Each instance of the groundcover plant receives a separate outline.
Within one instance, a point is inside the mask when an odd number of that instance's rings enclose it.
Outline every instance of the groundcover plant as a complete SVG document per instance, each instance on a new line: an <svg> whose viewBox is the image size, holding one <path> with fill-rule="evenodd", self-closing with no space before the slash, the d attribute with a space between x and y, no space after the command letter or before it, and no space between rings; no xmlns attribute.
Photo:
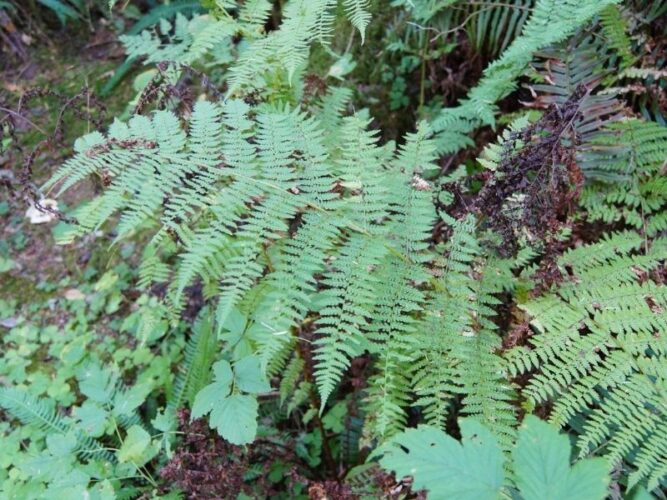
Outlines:
<svg viewBox="0 0 667 500"><path fill-rule="evenodd" d="M6 197L0 204L5 236L0 247L0 498L325 498L542 499L665 498L667 480L667 2L642 0L254 0L150 1L40 0L22 5L0 1L0 38L4 89L0 95L0 177Z"/></svg>

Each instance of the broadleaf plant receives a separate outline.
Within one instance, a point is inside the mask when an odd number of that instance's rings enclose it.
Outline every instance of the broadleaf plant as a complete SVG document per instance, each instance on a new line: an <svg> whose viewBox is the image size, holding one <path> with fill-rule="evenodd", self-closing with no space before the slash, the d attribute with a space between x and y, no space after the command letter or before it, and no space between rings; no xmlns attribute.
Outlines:
<svg viewBox="0 0 667 500"><path fill-rule="evenodd" d="M516 445L511 451L509 464L493 433L473 418L464 419L459 422L462 438L460 442L436 428L424 426L404 431L393 438L379 450L381 465L399 476L412 476L414 488L427 490L430 499L483 499L504 498L508 493L514 498L533 500L548 498L555 500L580 499L605 499L610 478L605 461L599 457L582 460L571 466L572 452L568 437L534 416L529 415L519 428Z"/></svg>
<svg viewBox="0 0 667 500"><path fill-rule="evenodd" d="M362 0L191 0L166 2L146 12L144 2L103 2L114 28L138 20L120 39L127 58L106 87L121 86L111 120L83 113L97 102L92 93L65 100L53 133L32 150L27 144L42 127L32 99L56 99L55 90L33 91L11 105L0 96L0 157L22 166L20 175L0 173L16 199L28 198L33 220L49 220L69 264L84 267L46 283L39 269L39 301L0 301L0 497L189 498L383 498L427 492L428 498L620 499L662 494L667 485L667 315L667 217L664 1L628 0L395 0L387 3ZM17 219L0 203L0 217L11 235L0 246L0 276L21 291L23 263ZM85 131L42 185L31 177L34 162L69 139L68 104ZM127 68L145 66L132 82L122 80ZM69 0L78 12L93 3Z"/></svg>

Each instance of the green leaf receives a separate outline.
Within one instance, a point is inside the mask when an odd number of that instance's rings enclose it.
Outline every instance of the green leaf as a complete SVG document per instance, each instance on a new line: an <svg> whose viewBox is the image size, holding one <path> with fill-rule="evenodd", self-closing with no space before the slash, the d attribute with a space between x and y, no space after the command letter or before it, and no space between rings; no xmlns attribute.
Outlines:
<svg viewBox="0 0 667 500"><path fill-rule="evenodd" d="M236 308L230 309L230 311L225 320L222 324L222 328L229 331L234 333L239 332L241 333L245 330L247 322L247 317L240 311Z"/></svg>
<svg viewBox="0 0 667 500"><path fill-rule="evenodd" d="M70 454L76 449L77 443L77 439L73 432L69 432L66 434L49 434L46 439L48 450L54 456L62 457Z"/></svg>
<svg viewBox="0 0 667 500"><path fill-rule="evenodd" d="M241 445L250 443L255 439L257 428L258 404L254 397L245 395L231 395L223 400L212 409L210 420L211 427L216 427L221 436L232 444Z"/></svg>
<svg viewBox="0 0 667 500"><path fill-rule="evenodd" d="M346 422L345 417L347 413L347 405L345 401L340 401L332 407L322 419L322 423L325 429L338 434L344 431Z"/></svg>
<svg viewBox="0 0 667 500"><path fill-rule="evenodd" d="M144 453L150 444L151 438L147 431L145 431L140 425L132 425L129 429L121 447L117 452L117 457L120 463L131 462L139 464L142 462Z"/></svg>
<svg viewBox="0 0 667 500"><path fill-rule="evenodd" d="M254 394L267 392L271 389L270 384L266 380L262 372L259 358L256 356L247 356L234 364L235 383L242 391Z"/></svg>
<svg viewBox="0 0 667 500"><path fill-rule="evenodd" d="M194 419L202 417L211 411L224 398L229 394L233 377L231 367L228 361L222 360L214 364L213 368L215 379L213 383L206 386L196 394L192 409L191 418Z"/></svg>
<svg viewBox="0 0 667 500"><path fill-rule="evenodd" d="M92 437L98 437L102 435L106 427L108 414L107 411L102 408L97 404L91 401L85 401L81 407L74 408L73 414L86 434Z"/></svg>
<svg viewBox="0 0 667 500"><path fill-rule="evenodd" d="M15 265L15 261L11 259L0 256L0 273L4 273L14 269Z"/></svg>
<svg viewBox="0 0 667 500"><path fill-rule="evenodd" d="M37 1L52 10L58 17L62 24L65 24L66 20L69 18L75 19L80 17L80 14L76 10L59 0L39 0Z"/></svg>
<svg viewBox="0 0 667 500"><path fill-rule="evenodd" d="M197 393L192 408L191 415L191 419L195 419L200 418L211 412L217 403L229 393L229 385L225 386L217 383L213 383L206 386Z"/></svg>
<svg viewBox="0 0 667 500"><path fill-rule="evenodd" d="M352 58L351 54L346 54L339 59L331 66L329 70L328 75L341 80L348 74L353 71L356 66L356 62Z"/></svg>
<svg viewBox="0 0 667 500"><path fill-rule="evenodd" d="M111 399L115 391L117 380L117 374L96 364L92 363L88 365L77 374L79 381L79 390L90 399L96 402L103 404L108 403Z"/></svg>
<svg viewBox="0 0 667 500"><path fill-rule="evenodd" d="M421 426L415 429L410 429L398 435L378 451L384 454L380 461L383 467L396 472L398 477L412 475L414 482L413 490L428 489L430 499L479 499L496 498L500 493L504 479L503 466L503 454L494 436L475 419L462 419L460 423L463 440L459 442L436 428L428 426Z"/></svg>
<svg viewBox="0 0 667 500"><path fill-rule="evenodd" d="M113 414L117 416L129 416L144 402L147 396L150 391L150 387L143 385L134 385L129 390L117 393L114 398Z"/></svg>
<svg viewBox="0 0 667 500"><path fill-rule="evenodd" d="M547 498L551 500L587 500L602 499L606 497L609 480L606 460L599 458L582 460L570 467L571 448L567 436L560 434L556 428L534 416L528 415L521 426L517 445L512 454L517 485L525 500L541 500Z"/></svg>
<svg viewBox="0 0 667 500"><path fill-rule="evenodd" d="M216 382L223 384L231 384L233 377L231 366L229 362L225 360L220 360L213 365L213 370Z"/></svg>
<svg viewBox="0 0 667 500"><path fill-rule="evenodd" d="M156 430L166 433L177 428L177 423L173 413L162 410L159 410L156 415L151 421L151 423Z"/></svg>
<svg viewBox="0 0 667 500"><path fill-rule="evenodd" d="M118 274L113 271L107 271L98 281L93 288L97 291L105 291L111 289L115 285L119 278Z"/></svg>
<svg viewBox="0 0 667 500"><path fill-rule="evenodd" d="M66 473L55 478L50 482L44 498L57 500L61 498L85 498L86 488L91 478L81 469L74 468Z"/></svg>
<svg viewBox="0 0 667 500"><path fill-rule="evenodd" d="M44 453L37 456L29 458L21 462L18 466L22 473L28 475L33 480L55 481L59 477L63 477L72 469L73 463L73 454L65 457L52 455L47 453Z"/></svg>

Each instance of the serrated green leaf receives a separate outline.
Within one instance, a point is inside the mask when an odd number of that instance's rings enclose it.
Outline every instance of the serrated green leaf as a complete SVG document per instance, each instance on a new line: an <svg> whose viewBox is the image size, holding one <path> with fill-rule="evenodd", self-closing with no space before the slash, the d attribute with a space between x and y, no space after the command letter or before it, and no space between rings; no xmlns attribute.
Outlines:
<svg viewBox="0 0 667 500"><path fill-rule="evenodd" d="M223 329L233 333L242 333L245 329L247 322L247 317L241 312L236 308L231 309L222 325Z"/></svg>
<svg viewBox="0 0 667 500"><path fill-rule="evenodd" d="M113 414L117 416L129 416L144 402L149 392L149 388L143 385L134 385L129 390L117 393L114 398Z"/></svg>
<svg viewBox="0 0 667 500"><path fill-rule="evenodd" d="M117 452L118 461L122 463L129 462L137 463L138 464L142 462L143 455L150 444L151 438L147 431L138 425L133 425L128 430L122 445L120 449Z"/></svg>
<svg viewBox="0 0 667 500"><path fill-rule="evenodd" d="M117 374L96 364L92 363L80 370L77 376L79 383L79 390L90 399L96 402L103 404L108 403L111 399L116 387L117 379Z"/></svg>
<svg viewBox="0 0 667 500"><path fill-rule="evenodd" d="M231 366L229 362L225 360L220 360L213 365L213 370L216 382L222 384L231 384L233 377Z"/></svg>
<svg viewBox="0 0 667 500"><path fill-rule="evenodd" d="M560 434L556 428L534 416L528 415L521 426L517 445L512 454L517 485L523 497L527 500L541 500L547 498L551 500L587 500L602 499L606 497L609 480L606 460L599 458L582 460L570 467L571 448L567 436Z"/></svg>
<svg viewBox="0 0 667 500"><path fill-rule="evenodd" d="M151 423L155 429L162 432L167 432L177 428L177 423L173 412L165 411L161 409L151 421Z"/></svg>
<svg viewBox="0 0 667 500"><path fill-rule="evenodd" d="M257 428L258 404L256 399L251 396L235 394L225 398L213 408L210 418L210 426L216 428L221 436L232 444L241 445L250 443L255 439Z"/></svg>
<svg viewBox="0 0 667 500"><path fill-rule="evenodd" d="M230 385L225 386L217 383L213 383L206 386L198 392L192 405L191 418L194 419L201 418L210 412L229 392Z"/></svg>
<svg viewBox="0 0 667 500"><path fill-rule="evenodd" d="M46 452L36 457L30 458L21 462L18 467L25 474L36 480L52 481L59 477L66 475L72 469L73 461L73 455L63 457L51 455Z"/></svg>
<svg viewBox="0 0 667 500"><path fill-rule="evenodd" d="M192 407L191 418L193 419L200 418L213 410L230 392L233 376L231 366L227 360L220 360L213 365L213 370L215 378L214 382L206 386L197 393Z"/></svg>
<svg viewBox="0 0 667 500"><path fill-rule="evenodd" d="M235 382L238 388L245 392L254 394L267 392L271 389L270 385L263 375L259 358L256 356L248 356L235 363L234 368Z"/></svg>
<svg viewBox="0 0 667 500"><path fill-rule="evenodd" d="M397 476L412 476L414 481L413 486L415 490L428 489L430 499L483 499L496 498L500 492L504 481L503 465L504 457L494 436L475 419L462 419L460 423L463 439L459 442L436 428L428 426L423 426L403 432L390 441L381 451L384 454L380 461L383 467L396 472Z"/></svg>
<svg viewBox="0 0 667 500"><path fill-rule="evenodd" d="M92 437L100 437L104 432L106 427L108 415L107 411L92 401L85 401L81 407L74 408L73 415L77 420L79 426L83 429L84 433Z"/></svg>
<svg viewBox="0 0 667 500"><path fill-rule="evenodd" d="M66 434L49 434L46 439L48 451L54 456L61 457L71 454L76 449L77 443L77 439L73 432L69 432Z"/></svg>

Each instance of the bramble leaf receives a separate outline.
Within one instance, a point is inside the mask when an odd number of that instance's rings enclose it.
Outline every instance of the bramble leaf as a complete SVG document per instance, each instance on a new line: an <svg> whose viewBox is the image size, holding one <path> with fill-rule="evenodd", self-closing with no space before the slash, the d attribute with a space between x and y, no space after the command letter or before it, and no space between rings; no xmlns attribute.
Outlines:
<svg viewBox="0 0 667 500"><path fill-rule="evenodd" d="M210 425L216 428L221 436L233 444L239 445L251 443L255 437L257 429L258 404L256 399L251 396L235 394L223 399L215 406L211 412Z"/></svg>
<svg viewBox="0 0 667 500"><path fill-rule="evenodd" d="M528 415L521 426L517 445L512 454L517 485L526 500L538 500L546 498L553 500L579 500L602 499L606 497L609 480L607 462L601 458L583 459L570 468L571 447L566 435L560 434L556 428L534 416Z"/></svg>
<svg viewBox="0 0 667 500"><path fill-rule="evenodd" d="M116 454L120 463L131 462L141 465L144 454L150 444L151 438L147 431L138 425L132 425L129 429L121 447Z"/></svg>
<svg viewBox="0 0 667 500"><path fill-rule="evenodd" d="M260 362L258 356L248 356L235 363L234 368L235 382L240 390L253 394L268 392L271 388L262 373Z"/></svg>
<svg viewBox="0 0 667 500"><path fill-rule="evenodd" d="M394 438L381 450L384 455L380 461L382 466L395 472L400 477L409 475L413 477L415 490L424 489L429 490L429 498L438 499L452 499L495 498L499 495L504 479L503 467L504 457L494 436L475 419L465 419L460 421L463 438L461 443L434 427L423 426L405 431Z"/></svg>

